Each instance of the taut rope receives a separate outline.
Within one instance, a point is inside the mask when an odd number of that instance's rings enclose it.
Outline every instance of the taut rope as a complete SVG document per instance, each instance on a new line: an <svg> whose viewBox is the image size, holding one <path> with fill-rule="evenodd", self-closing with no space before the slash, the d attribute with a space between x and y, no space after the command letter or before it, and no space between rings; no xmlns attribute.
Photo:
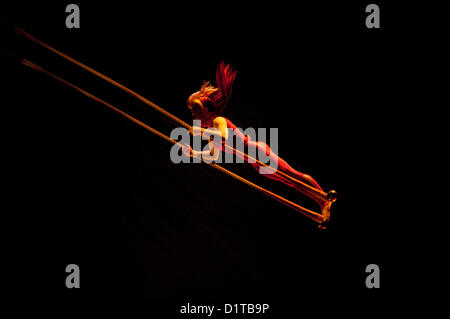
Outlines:
<svg viewBox="0 0 450 319"><path fill-rule="evenodd" d="M105 106L156 135L173 144L179 144L178 142L130 115L109 103L103 100L81 88L62 78L53 73L48 71L34 63L26 59L20 59L20 62L24 65L44 74L76 90L84 95ZM230 176L239 181L244 183L257 190L277 200L287 206L292 208L319 223L325 222L325 216L314 212L299 205L289 200L266 189L257 185L238 175L214 163L209 163L202 160L205 163Z"/></svg>

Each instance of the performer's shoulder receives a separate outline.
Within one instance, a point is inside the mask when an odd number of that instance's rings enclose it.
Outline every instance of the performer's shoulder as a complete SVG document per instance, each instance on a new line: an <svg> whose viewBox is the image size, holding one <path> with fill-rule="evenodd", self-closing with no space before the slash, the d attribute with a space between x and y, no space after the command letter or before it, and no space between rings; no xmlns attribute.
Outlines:
<svg viewBox="0 0 450 319"><path fill-rule="evenodd" d="M215 122L215 123L224 125L224 124L228 126L227 124L230 123L228 122L230 121L225 118L221 116L216 116L218 117L214 118L213 122Z"/></svg>

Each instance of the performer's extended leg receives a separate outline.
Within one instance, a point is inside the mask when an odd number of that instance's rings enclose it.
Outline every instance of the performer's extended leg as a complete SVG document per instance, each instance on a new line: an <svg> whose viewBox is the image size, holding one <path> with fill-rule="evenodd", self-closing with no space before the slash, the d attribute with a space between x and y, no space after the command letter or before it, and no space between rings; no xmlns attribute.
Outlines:
<svg viewBox="0 0 450 319"><path fill-rule="evenodd" d="M323 191L319 184L309 175L301 173L293 168L285 161L276 155L275 153L271 152L270 147L266 144L262 142L248 141L249 147L255 147L259 151L265 151L266 155L270 157L270 163L276 163L277 161L278 170L313 187L319 190ZM303 186L282 175L278 173L272 174L263 174L268 178L280 181L287 185L295 188L304 194L308 195ZM249 163L257 170L259 171L261 165L254 163ZM319 200L315 201L322 207L325 203L325 201Z"/></svg>

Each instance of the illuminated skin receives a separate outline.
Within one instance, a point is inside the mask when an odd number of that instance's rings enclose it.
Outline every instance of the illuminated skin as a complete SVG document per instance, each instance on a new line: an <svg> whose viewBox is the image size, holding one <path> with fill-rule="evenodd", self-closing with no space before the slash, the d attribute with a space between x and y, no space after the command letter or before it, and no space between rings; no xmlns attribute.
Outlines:
<svg viewBox="0 0 450 319"><path fill-rule="evenodd" d="M257 152L261 151L266 153L270 158L270 163L278 163L278 171L272 174L263 174L267 177L284 183L311 197L309 193L305 191L305 187L283 175L278 172L280 171L321 191L323 190L316 181L310 176L302 173L294 169L269 149L271 148L265 143L251 140L248 136L243 135L230 120L220 115L224 110L231 95L233 82L236 74L228 64L226 67L222 61L218 67L216 75L216 82L219 87L214 87L208 82L203 83L201 89L193 94L188 98L187 105L195 119L201 120L202 127L192 126L189 132L195 136L201 135L205 133L209 136L214 135L219 135L224 139L225 143L228 140L229 128L233 129L237 137L237 143L243 143L247 147L255 147ZM217 160L219 156L219 151L225 151L223 144L216 143L210 140L209 144L209 150L203 151L194 150L188 145L183 145L183 151L185 155L195 157L200 157L207 160ZM328 201L314 197L312 197L322 208ZM249 162L255 169L259 170L261 166L260 164ZM248 162L248 159L235 152L233 153L242 158Z"/></svg>

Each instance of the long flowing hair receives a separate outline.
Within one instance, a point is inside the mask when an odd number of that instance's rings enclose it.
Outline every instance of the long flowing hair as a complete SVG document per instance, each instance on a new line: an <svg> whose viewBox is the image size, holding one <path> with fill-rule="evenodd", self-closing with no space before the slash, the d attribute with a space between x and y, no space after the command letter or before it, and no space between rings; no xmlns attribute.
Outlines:
<svg viewBox="0 0 450 319"><path fill-rule="evenodd" d="M201 86L200 90L194 93L188 98L187 105L193 114L194 118L199 119L207 124L215 117L222 114L226 107L231 97L233 84L236 76L237 71L234 71L230 65L225 65L224 61L221 61L218 66L216 72L216 83L217 87L211 85L210 81L205 81Z"/></svg>

